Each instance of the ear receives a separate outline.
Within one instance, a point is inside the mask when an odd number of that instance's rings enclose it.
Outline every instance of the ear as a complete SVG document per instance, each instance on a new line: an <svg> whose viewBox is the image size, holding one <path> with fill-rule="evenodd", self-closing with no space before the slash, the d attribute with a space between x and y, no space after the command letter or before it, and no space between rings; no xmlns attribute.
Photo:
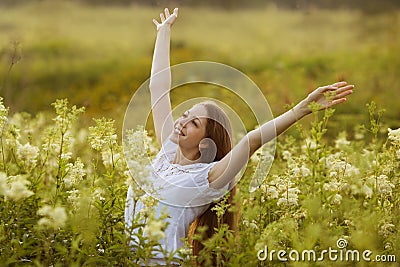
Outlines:
<svg viewBox="0 0 400 267"><path fill-rule="evenodd" d="M212 162L215 158L217 151L217 147L215 143L212 139L208 138L204 138L199 144L199 148L201 155L201 157L203 162Z"/></svg>
<svg viewBox="0 0 400 267"><path fill-rule="evenodd" d="M202 139L199 144L199 150L206 149L209 147L210 139L212 143L212 140L211 139L205 138L206 139Z"/></svg>

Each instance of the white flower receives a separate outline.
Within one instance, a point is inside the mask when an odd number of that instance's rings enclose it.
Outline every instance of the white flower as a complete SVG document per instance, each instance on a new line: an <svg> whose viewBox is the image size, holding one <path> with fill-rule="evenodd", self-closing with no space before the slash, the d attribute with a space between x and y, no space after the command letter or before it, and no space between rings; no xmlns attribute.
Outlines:
<svg viewBox="0 0 400 267"><path fill-rule="evenodd" d="M373 193L372 189L367 185L364 184L363 187L363 192L367 198L371 198Z"/></svg>
<svg viewBox="0 0 400 267"><path fill-rule="evenodd" d="M306 147L307 147L313 150L317 148L317 145L315 141L308 138L304 141L306 141Z"/></svg>
<svg viewBox="0 0 400 267"><path fill-rule="evenodd" d="M300 192L301 191L297 188L289 188L289 189L281 194L281 198L278 199L277 205L280 206L298 206L298 195Z"/></svg>
<svg viewBox="0 0 400 267"><path fill-rule="evenodd" d="M350 164L347 164L346 167L346 176L351 177L358 177L360 173L359 169L356 167Z"/></svg>
<svg viewBox="0 0 400 267"><path fill-rule="evenodd" d="M254 221L249 224L250 228L254 229L258 229L258 226L257 225Z"/></svg>
<svg viewBox="0 0 400 267"><path fill-rule="evenodd" d="M119 153L111 152L111 150L105 150L101 152L102 156L103 163L105 166L110 168L113 167L113 163L115 168L118 162L119 164L121 161L121 154Z"/></svg>
<svg viewBox="0 0 400 267"><path fill-rule="evenodd" d="M323 189L326 191L330 191L331 192L335 191L339 191L341 186L340 182L339 182L335 180L328 182L323 185Z"/></svg>
<svg viewBox="0 0 400 267"><path fill-rule="evenodd" d="M3 99L4 98L0 97L0 129L2 132L4 125L7 123L8 119L8 108L5 107L3 103Z"/></svg>
<svg viewBox="0 0 400 267"><path fill-rule="evenodd" d="M267 198L268 199L273 198L271 199L275 199L279 197L279 194L276 187L272 185L268 185L264 184L260 187Z"/></svg>
<svg viewBox="0 0 400 267"><path fill-rule="evenodd" d="M330 173L329 171L329 177L335 177L339 174L335 171L331 171Z"/></svg>
<svg viewBox="0 0 400 267"><path fill-rule="evenodd" d="M72 152L65 152L67 153L62 153L61 155L61 159L66 160L68 160L72 158Z"/></svg>
<svg viewBox="0 0 400 267"><path fill-rule="evenodd" d="M39 148L28 143L24 144L26 145L21 145L18 141L17 144L17 157L21 160L25 162L29 167L33 167L36 164L38 156L39 156Z"/></svg>
<svg viewBox="0 0 400 267"><path fill-rule="evenodd" d="M69 188L72 187L82 181L84 176L86 175L84 168L84 164L82 162L80 158L77 158L74 164L70 163L67 164L67 174L64 179L64 183L68 189Z"/></svg>
<svg viewBox="0 0 400 267"><path fill-rule="evenodd" d="M350 144L350 140L349 142L346 138L346 134L345 132L341 132L339 135L338 139L335 140L335 148L340 149L342 150L347 148Z"/></svg>
<svg viewBox="0 0 400 267"><path fill-rule="evenodd" d="M0 193L1 193L5 196L16 201L18 201L22 199L27 198L34 194L34 193L27 188L27 187L30 183L29 181L25 179L25 177L21 175L13 176L12 176L7 179L6 174L2 173L1 172L0 179Z"/></svg>
<svg viewBox="0 0 400 267"><path fill-rule="evenodd" d="M395 233L396 232L396 228L394 224L389 223L385 223L380 227L379 232L379 234L385 237L387 237Z"/></svg>
<svg viewBox="0 0 400 267"><path fill-rule="evenodd" d="M376 187L379 193L390 195L392 194L392 189L395 188L395 185L391 183L386 175L380 175L376 180Z"/></svg>
<svg viewBox="0 0 400 267"><path fill-rule="evenodd" d="M101 188L96 188L93 193L93 195L92 193L93 199L103 201L105 200L104 195L105 193L103 189Z"/></svg>
<svg viewBox="0 0 400 267"><path fill-rule="evenodd" d="M283 159L287 160L291 159L292 155L291 154L288 150L286 150L282 152L282 155Z"/></svg>
<svg viewBox="0 0 400 267"><path fill-rule="evenodd" d="M339 194L335 194L332 198L332 200L331 200L333 204L338 205L340 205L342 198L343 197Z"/></svg>
<svg viewBox="0 0 400 267"><path fill-rule="evenodd" d="M38 215L45 216L38 221L38 225L56 229L64 226L67 219L67 214L64 207L62 207L58 206L54 207L47 205L44 206L37 211Z"/></svg>
<svg viewBox="0 0 400 267"><path fill-rule="evenodd" d="M399 128L395 130L391 130L393 129L388 128L388 139L393 142L392 143L396 145L400 145L400 128Z"/></svg>
<svg viewBox="0 0 400 267"><path fill-rule="evenodd" d="M71 202L71 204L75 210L77 209L79 204L80 194L79 190L75 189L73 190L67 191L68 195L67 199L70 204Z"/></svg>
<svg viewBox="0 0 400 267"><path fill-rule="evenodd" d="M88 137L89 142L92 148L98 151L102 150L104 146L112 147L117 144L117 136L115 132L116 131L114 127L114 120L102 118L100 119L95 119L96 125L96 126L89 127L89 131L90 133Z"/></svg>
<svg viewBox="0 0 400 267"><path fill-rule="evenodd" d="M165 224L163 221L159 220L160 221L155 220L151 220L144 228L144 234L148 236L151 240L155 241L159 241L161 239L165 238L165 233L163 229Z"/></svg>
<svg viewBox="0 0 400 267"><path fill-rule="evenodd" d="M308 168L303 165L302 165L300 169L301 171L302 176L305 177L309 176L311 173L311 172Z"/></svg>

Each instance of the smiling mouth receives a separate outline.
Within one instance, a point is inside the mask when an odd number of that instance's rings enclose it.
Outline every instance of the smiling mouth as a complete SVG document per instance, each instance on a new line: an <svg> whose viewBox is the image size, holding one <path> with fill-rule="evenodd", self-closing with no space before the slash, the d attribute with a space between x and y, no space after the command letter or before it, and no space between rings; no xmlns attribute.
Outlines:
<svg viewBox="0 0 400 267"><path fill-rule="evenodd" d="M185 136L185 134L183 134L183 132L177 127L175 127L174 132L175 133L182 136Z"/></svg>

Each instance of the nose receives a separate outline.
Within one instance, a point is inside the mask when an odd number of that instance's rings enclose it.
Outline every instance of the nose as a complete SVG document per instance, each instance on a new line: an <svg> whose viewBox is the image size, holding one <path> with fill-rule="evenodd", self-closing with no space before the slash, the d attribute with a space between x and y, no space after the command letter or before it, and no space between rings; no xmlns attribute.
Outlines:
<svg viewBox="0 0 400 267"><path fill-rule="evenodd" d="M185 127L185 126L189 120L190 119L182 117L178 119L175 124L175 127L178 126L181 128Z"/></svg>

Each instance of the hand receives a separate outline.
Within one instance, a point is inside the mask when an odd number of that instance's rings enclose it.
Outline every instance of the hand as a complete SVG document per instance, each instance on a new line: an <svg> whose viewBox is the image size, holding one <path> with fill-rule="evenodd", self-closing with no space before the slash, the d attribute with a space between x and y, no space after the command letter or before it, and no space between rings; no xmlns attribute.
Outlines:
<svg viewBox="0 0 400 267"><path fill-rule="evenodd" d="M170 27L171 26L173 25L178 16L178 8L175 8L173 14L170 14L168 8L164 8L164 13L160 13L161 23L160 23L155 19L153 19L153 21L157 28L157 31L161 28L166 25Z"/></svg>
<svg viewBox="0 0 400 267"><path fill-rule="evenodd" d="M345 97L353 93L354 85L347 85L347 82L343 81L342 82L338 82L331 85L323 86L318 88L308 95L306 99L301 102L301 109L304 110L306 114L311 113L311 111L308 106L310 103L315 102L321 106L320 110L329 108L333 106L344 102L348 99Z"/></svg>

